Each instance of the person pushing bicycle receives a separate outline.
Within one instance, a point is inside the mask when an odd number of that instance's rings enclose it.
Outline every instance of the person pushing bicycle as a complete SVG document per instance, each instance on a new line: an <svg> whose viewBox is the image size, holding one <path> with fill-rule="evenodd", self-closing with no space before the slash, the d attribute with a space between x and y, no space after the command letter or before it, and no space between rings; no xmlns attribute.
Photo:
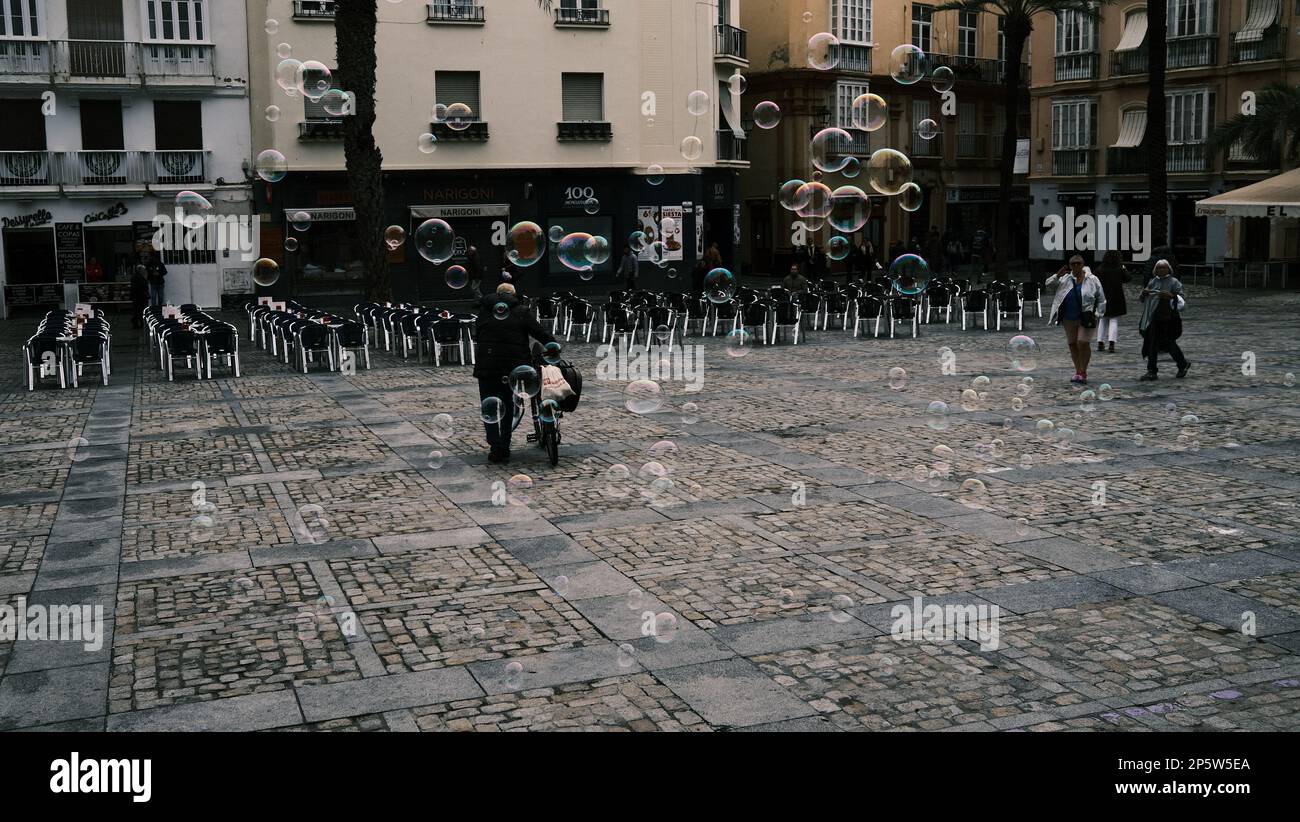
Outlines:
<svg viewBox="0 0 1300 822"><path fill-rule="evenodd" d="M478 379L486 437L489 447L489 461L495 463L508 462L514 422L514 398L508 375L518 366L531 364L533 360L530 338L546 343L556 342L554 336L539 324L531 312L519 303L514 285L502 282L495 293L481 298L475 329L477 352L473 376Z"/></svg>

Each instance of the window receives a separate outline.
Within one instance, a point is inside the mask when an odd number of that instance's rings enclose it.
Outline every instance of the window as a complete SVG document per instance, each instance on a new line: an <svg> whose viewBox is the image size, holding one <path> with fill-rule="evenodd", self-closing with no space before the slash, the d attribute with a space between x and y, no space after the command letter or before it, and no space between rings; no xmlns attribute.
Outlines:
<svg viewBox="0 0 1300 822"><path fill-rule="evenodd" d="M0 38L38 38L42 36L43 0L0 0Z"/></svg>
<svg viewBox="0 0 1300 822"><path fill-rule="evenodd" d="M845 129L853 129L852 104L857 97L868 92L869 88L867 83L840 82L835 85L835 99L833 109L835 118L834 123L837 127Z"/></svg>
<svg viewBox="0 0 1300 822"><path fill-rule="evenodd" d="M583 21L595 21L598 16L595 12L600 8L599 0L561 0L560 5L562 12L569 12L562 15L565 19Z"/></svg>
<svg viewBox="0 0 1300 822"><path fill-rule="evenodd" d="M562 78L562 117L565 122L603 121L603 74L595 73L563 73Z"/></svg>
<svg viewBox="0 0 1300 822"><path fill-rule="evenodd" d="M206 0L145 0L146 8L146 39L150 41L179 42L206 42L207 34Z"/></svg>
<svg viewBox="0 0 1300 822"><path fill-rule="evenodd" d="M932 28L933 6L912 3L912 44L928 54L931 50L932 36Z"/></svg>
<svg viewBox="0 0 1300 822"><path fill-rule="evenodd" d="M155 150L194 151L203 149L201 105L198 101L173 101L155 100L154 105L155 135Z"/></svg>
<svg viewBox="0 0 1300 822"><path fill-rule="evenodd" d="M717 23L721 25L731 25L730 0L718 0L718 14Z"/></svg>
<svg viewBox="0 0 1300 822"><path fill-rule="evenodd" d="M978 115L978 107L976 103L959 103L958 108L958 119L957 130L959 134L974 134L978 133L977 125Z"/></svg>
<svg viewBox="0 0 1300 822"><path fill-rule="evenodd" d="M1001 15L997 15L997 59L1002 62L1005 62L1007 58L1006 54L1007 48L1005 29L1005 17Z"/></svg>
<svg viewBox="0 0 1300 822"><path fill-rule="evenodd" d="M436 71L435 76L435 103L447 106L459 103L469 106L473 119L481 121L485 119L481 110L480 91L480 72L446 71Z"/></svg>
<svg viewBox="0 0 1300 822"><path fill-rule="evenodd" d="M1095 48L1095 23L1081 12L1072 10L1058 13L1056 25L1056 51L1057 55L1092 52Z"/></svg>
<svg viewBox="0 0 1300 822"><path fill-rule="evenodd" d="M124 149L121 100L97 100L84 98L79 100L82 142L83 150L120 151Z"/></svg>
<svg viewBox="0 0 1300 822"><path fill-rule="evenodd" d="M959 11L958 44L958 57L976 58L976 39L979 13L975 11L963 11Z"/></svg>
<svg viewBox="0 0 1300 822"><path fill-rule="evenodd" d="M930 100L912 99L912 127L914 152L921 156L935 156L938 152L938 144L935 138L924 139L918 134L920 121L930 118Z"/></svg>
<svg viewBox="0 0 1300 822"><path fill-rule="evenodd" d="M832 0L831 9L832 32L841 42L869 44L871 37L871 0Z"/></svg>
<svg viewBox="0 0 1300 822"><path fill-rule="evenodd" d="M1168 0L1168 37L1185 37L1211 34L1215 32L1216 6L1214 0Z"/></svg>
<svg viewBox="0 0 1300 822"><path fill-rule="evenodd" d="M0 117L7 126L0 130L0 151L43 151L47 149L45 122L46 118L42 114L42 101L37 98L0 100ZM0 169L0 176L5 176L6 172Z"/></svg>
<svg viewBox="0 0 1300 822"><path fill-rule="evenodd" d="M325 108L325 103L331 99L323 96L316 101L303 96L304 110L304 120L311 121L342 121L343 117L329 112ZM337 69L331 69L332 83L332 89L346 89L347 87L342 77Z"/></svg>
<svg viewBox="0 0 1300 822"><path fill-rule="evenodd" d="M1211 121L1213 114L1213 94L1207 89L1196 89L1171 92L1166 94L1166 130L1169 144L1194 143L1205 142L1211 127Z"/></svg>
<svg viewBox="0 0 1300 822"><path fill-rule="evenodd" d="M1080 149L1093 147L1096 133L1096 101L1091 99L1072 99L1054 102L1052 108L1052 141L1053 149Z"/></svg>

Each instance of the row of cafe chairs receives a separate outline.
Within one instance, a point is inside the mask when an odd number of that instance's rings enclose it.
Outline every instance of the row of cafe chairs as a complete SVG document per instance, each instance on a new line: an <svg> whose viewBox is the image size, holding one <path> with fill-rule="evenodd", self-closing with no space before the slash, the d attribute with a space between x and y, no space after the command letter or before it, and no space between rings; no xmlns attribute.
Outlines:
<svg viewBox="0 0 1300 822"><path fill-rule="evenodd" d="M257 346L284 363L308 373L313 363L324 363L332 373L338 367L346 371L349 364L364 363L366 369L370 369L369 334L365 324L289 301L282 312L268 305L250 304L246 307L249 320L250 337Z"/></svg>
<svg viewBox="0 0 1300 822"><path fill-rule="evenodd" d="M382 341L385 351L400 350L403 359L408 359L411 348L415 348L417 363L421 362L426 348L434 365L441 366L445 357L453 354L456 364L476 364L473 335L473 328L476 318L472 313L455 313L445 309L423 307L409 304L390 305L369 302L354 305L354 314L368 332L374 331L376 341Z"/></svg>
<svg viewBox="0 0 1300 822"><path fill-rule="evenodd" d="M50 310L39 323L35 334L23 344L26 383L29 391L46 378L58 375L60 388L79 387L79 378L85 366L98 366L104 386L108 385L111 372L111 328L102 310L92 307L90 315L78 315L62 309Z"/></svg>
<svg viewBox="0 0 1300 822"><path fill-rule="evenodd" d="M145 308L142 315L148 335L150 351L157 351L159 368L166 374L168 381L174 381L177 362L184 363L183 368L191 370L197 379L213 379L213 364L221 363L237 378L241 373L238 330L233 325L212 316L195 304L183 304L173 313L156 306Z"/></svg>

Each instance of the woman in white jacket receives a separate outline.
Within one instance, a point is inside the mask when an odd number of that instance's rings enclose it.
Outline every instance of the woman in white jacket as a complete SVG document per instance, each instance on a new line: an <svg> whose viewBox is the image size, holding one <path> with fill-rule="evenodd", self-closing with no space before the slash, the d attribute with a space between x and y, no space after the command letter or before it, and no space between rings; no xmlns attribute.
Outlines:
<svg viewBox="0 0 1300 822"><path fill-rule="evenodd" d="M1082 384L1087 382L1087 370L1091 357L1091 344L1097 337L1097 320L1105 314L1106 301L1103 287L1099 279L1087 269L1081 256L1075 255L1054 275L1045 280L1044 288L1056 287L1048 322L1063 325L1076 373L1070 382Z"/></svg>

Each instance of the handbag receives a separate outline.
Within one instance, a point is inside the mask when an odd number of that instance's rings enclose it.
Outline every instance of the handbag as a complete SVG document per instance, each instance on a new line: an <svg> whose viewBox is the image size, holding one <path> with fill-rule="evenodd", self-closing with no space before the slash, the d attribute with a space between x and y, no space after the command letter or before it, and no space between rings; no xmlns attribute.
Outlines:
<svg viewBox="0 0 1300 822"><path fill-rule="evenodd" d="M1092 329L1097 327L1098 321L1096 310L1097 301L1097 297L1095 294L1093 308L1081 312L1080 321L1080 326L1085 329Z"/></svg>
<svg viewBox="0 0 1300 822"><path fill-rule="evenodd" d="M542 365L542 400L550 399L561 405L576 393L565 378L560 368L554 365Z"/></svg>

